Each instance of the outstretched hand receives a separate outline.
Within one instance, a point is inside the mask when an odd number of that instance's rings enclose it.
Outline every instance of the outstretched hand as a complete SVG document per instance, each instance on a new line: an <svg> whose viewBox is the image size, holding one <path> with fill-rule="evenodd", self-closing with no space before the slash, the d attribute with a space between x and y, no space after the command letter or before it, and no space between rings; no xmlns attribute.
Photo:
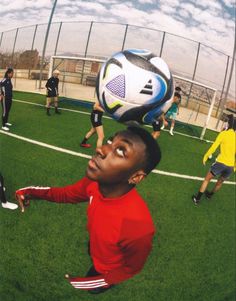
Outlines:
<svg viewBox="0 0 236 301"><path fill-rule="evenodd" d="M31 200L27 199L27 196L19 193L17 191L15 195L16 197L17 202L18 201L20 209L21 207L21 212L24 213L25 209L25 207L28 207L30 203L30 201Z"/></svg>

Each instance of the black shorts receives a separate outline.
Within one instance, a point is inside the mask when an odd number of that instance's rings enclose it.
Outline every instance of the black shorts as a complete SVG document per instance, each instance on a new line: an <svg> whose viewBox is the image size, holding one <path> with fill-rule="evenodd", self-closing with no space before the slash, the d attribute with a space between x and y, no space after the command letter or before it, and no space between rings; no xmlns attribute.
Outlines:
<svg viewBox="0 0 236 301"><path fill-rule="evenodd" d="M102 125L102 120L103 112L97 110L93 110L91 114L91 118L90 116L91 122L93 127L97 127Z"/></svg>
<svg viewBox="0 0 236 301"><path fill-rule="evenodd" d="M233 171L234 169L234 167L225 165L224 164L219 162L214 162L216 163L213 163L210 169L210 172L215 176L220 176L225 179L229 178L229 177Z"/></svg>
<svg viewBox="0 0 236 301"><path fill-rule="evenodd" d="M162 122L160 120L156 120L152 123L153 131L160 131L161 130L161 126Z"/></svg>
<svg viewBox="0 0 236 301"><path fill-rule="evenodd" d="M58 96L56 91L54 90L50 91L49 89L47 92L47 97L57 97Z"/></svg>

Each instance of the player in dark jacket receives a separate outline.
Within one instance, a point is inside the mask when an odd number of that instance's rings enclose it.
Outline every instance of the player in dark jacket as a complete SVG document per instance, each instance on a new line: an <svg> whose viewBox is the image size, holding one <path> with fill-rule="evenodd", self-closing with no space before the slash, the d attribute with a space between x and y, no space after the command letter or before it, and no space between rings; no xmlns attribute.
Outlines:
<svg viewBox="0 0 236 301"><path fill-rule="evenodd" d="M45 86L47 90L46 108L46 112L49 117L51 115L50 112L51 101L53 100L54 102L55 112L56 114L60 114L61 113L58 109L58 97L59 93L58 91L59 79L58 77L60 73L58 70L54 70L53 72L53 76L48 79L46 84Z"/></svg>
<svg viewBox="0 0 236 301"><path fill-rule="evenodd" d="M0 201L2 205L3 208L8 209L14 210L18 208L18 205L7 201L5 193L5 189L6 191L4 184L4 179L0 171Z"/></svg>
<svg viewBox="0 0 236 301"><path fill-rule="evenodd" d="M87 227L89 234L90 255L93 263L86 276L74 278L68 275L69 282L77 289L89 290L93 293L100 293L114 285L130 278L141 271L152 248L152 242L155 230L153 221L147 206L135 187L139 182L143 180L160 161L161 155L157 142L153 138L145 129L137 127L129 127L128 129L117 133L104 145L96 149L96 153L89 162L86 173L86 177L72 185L60 188L52 187L26 187L17 191L16 196L23 212L24 210L24 202L29 202L29 199L42 199L59 203L77 203L87 201L88 205L87 214L88 218Z"/></svg>
<svg viewBox="0 0 236 301"><path fill-rule="evenodd" d="M8 122L9 113L12 105L12 88L13 88L11 80L12 77L14 72L12 68L8 68L6 72L5 73L4 78L1 80L0 85L0 99L2 107L2 129L6 131L9 131L9 126L13 125L12 124Z"/></svg>

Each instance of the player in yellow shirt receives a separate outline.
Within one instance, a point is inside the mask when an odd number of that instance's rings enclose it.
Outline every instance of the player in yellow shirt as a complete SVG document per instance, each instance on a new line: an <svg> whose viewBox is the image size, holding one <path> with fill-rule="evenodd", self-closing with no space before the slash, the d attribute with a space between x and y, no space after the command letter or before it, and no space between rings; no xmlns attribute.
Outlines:
<svg viewBox="0 0 236 301"><path fill-rule="evenodd" d="M197 194L192 196L192 199L195 204L198 204L204 192L207 198L211 198L215 192L217 192L221 187L223 183L231 174L236 168L235 156L236 154L236 118L232 117L234 116L230 114L228 124L229 124L228 129L221 132L217 137L215 141L206 153L203 158L203 162L204 166L208 159L216 150L220 145L220 153L217 157L215 163L213 163L204 180ZM219 177L212 191L210 192L206 190L207 187L212 178L217 177L215 176L219 176Z"/></svg>

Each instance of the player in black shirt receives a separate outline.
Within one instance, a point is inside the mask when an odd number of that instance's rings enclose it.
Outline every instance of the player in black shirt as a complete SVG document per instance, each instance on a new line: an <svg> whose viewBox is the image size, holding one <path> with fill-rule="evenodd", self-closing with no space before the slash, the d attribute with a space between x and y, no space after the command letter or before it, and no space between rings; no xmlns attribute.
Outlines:
<svg viewBox="0 0 236 301"><path fill-rule="evenodd" d="M0 99L2 107L2 129L6 131L9 131L9 126L13 125L9 123L8 122L8 118L12 103L12 88L13 88L11 80L12 77L14 72L12 68L8 68L6 72L5 73L4 77L0 82Z"/></svg>
<svg viewBox="0 0 236 301"><path fill-rule="evenodd" d="M4 179L0 171L0 201L2 205L3 208L8 209L14 210L18 208L18 205L7 201L6 199L5 192Z"/></svg>
<svg viewBox="0 0 236 301"><path fill-rule="evenodd" d="M58 109L58 95L59 95L58 91L59 79L58 77L60 72L58 70L54 70L53 72L53 76L48 79L46 84L45 86L47 90L46 109L47 115L50 116L50 107L52 99L54 101L55 113L57 114L61 114L61 113Z"/></svg>

